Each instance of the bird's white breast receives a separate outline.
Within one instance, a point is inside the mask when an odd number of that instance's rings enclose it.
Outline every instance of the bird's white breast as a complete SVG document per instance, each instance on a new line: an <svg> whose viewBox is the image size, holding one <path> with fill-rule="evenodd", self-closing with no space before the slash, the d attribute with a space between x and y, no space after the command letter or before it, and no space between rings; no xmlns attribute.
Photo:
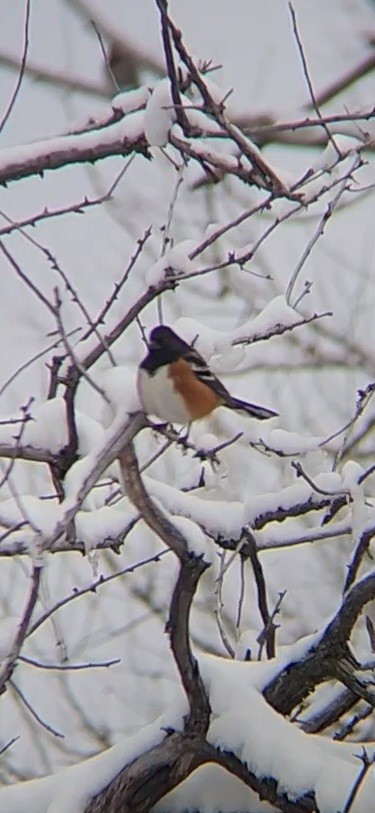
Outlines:
<svg viewBox="0 0 375 813"><path fill-rule="evenodd" d="M178 392L174 389L172 381L168 374L168 365L160 367L152 376L143 368L138 369L138 390L140 399L145 412L156 416L162 420L167 422L185 424L189 422L189 416L184 406L183 401Z"/></svg>

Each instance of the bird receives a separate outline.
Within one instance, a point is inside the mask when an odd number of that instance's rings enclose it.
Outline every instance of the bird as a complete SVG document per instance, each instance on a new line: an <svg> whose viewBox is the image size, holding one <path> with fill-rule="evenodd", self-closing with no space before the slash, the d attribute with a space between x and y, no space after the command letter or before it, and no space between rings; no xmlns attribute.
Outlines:
<svg viewBox="0 0 375 813"><path fill-rule="evenodd" d="M196 420L209 416L217 407L222 406L243 413L260 420L270 419L278 415L275 411L248 402L232 396L223 384L213 373L201 355L181 338L167 325L159 325L152 329L149 338L147 354L138 367L138 377L137 382L139 398L145 414L152 414L167 423L189 424Z"/></svg>

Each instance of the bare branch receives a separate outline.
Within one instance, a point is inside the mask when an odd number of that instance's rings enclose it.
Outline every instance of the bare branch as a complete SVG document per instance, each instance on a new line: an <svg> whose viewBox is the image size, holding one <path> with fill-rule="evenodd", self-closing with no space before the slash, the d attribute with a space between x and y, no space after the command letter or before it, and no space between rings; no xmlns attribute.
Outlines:
<svg viewBox="0 0 375 813"><path fill-rule="evenodd" d="M190 552L187 541L183 535L151 500L144 486L139 473L138 461L132 443L123 447L118 456L124 486L127 494L147 524L179 558L180 570L171 601L168 625L172 649L184 688L188 698L190 709L185 728L187 733L206 734L210 717L210 704L199 671L198 665L191 651L189 636L189 616L194 595L200 578L208 566L202 557Z"/></svg>
<svg viewBox="0 0 375 813"><path fill-rule="evenodd" d="M284 714L288 714L296 706L320 683L332 677L338 677L338 666L343 659L347 658L347 644L356 621L365 605L375 598L375 573L370 573L353 587L346 595L336 614L321 635L317 643L313 645L298 663L291 664L278 675L265 689L264 695L268 702L277 710Z"/></svg>

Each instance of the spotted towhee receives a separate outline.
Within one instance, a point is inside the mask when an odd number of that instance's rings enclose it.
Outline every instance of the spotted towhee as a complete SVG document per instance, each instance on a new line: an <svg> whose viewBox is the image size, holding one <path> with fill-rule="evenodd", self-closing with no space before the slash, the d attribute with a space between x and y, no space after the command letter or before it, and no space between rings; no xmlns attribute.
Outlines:
<svg viewBox="0 0 375 813"><path fill-rule="evenodd" d="M233 397L209 368L204 360L194 348L190 346L167 326L157 326L150 333L148 353L139 366L138 377L138 389L141 402L145 412L152 414L167 422L185 424L207 416L218 406L225 406L231 409L240 411L260 420L268 419L277 415L274 411Z"/></svg>

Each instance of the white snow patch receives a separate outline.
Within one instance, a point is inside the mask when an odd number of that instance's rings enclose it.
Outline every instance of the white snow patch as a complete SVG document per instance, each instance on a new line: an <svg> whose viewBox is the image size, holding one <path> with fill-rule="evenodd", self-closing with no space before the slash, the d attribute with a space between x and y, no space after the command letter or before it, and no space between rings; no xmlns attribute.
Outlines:
<svg viewBox="0 0 375 813"><path fill-rule="evenodd" d="M297 312L287 305L284 295L279 295L270 301L266 306L254 319L250 320L232 333L232 338L237 340L244 339L267 332L278 326L290 326L302 318Z"/></svg>
<svg viewBox="0 0 375 813"><path fill-rule="evenodd" d="M148 87L142 85L142 87L132 90L119 93L113 97L111 104L113 110L127 114L135 111L145 105L150 97L150 91Z"/></svg>
<svg viewBox="0 0 375 813"><path fill-rule="evenodd" d="M103 387L110 402L104 404L102 412L102 419L103 423L106 428L110 426L117 415L121 415L133 413L142 409L139 399L136 381L137 375L137 368L123 365L112 367L103 373L101 381Z"/></svg>
<svg viewBox="0 0 375 813"><path fill-rule="evenodd" d="M0 502L0 523L5 527L15 525L23 521L30 522L33 528L38 528L44 536L48 536L54 528L56 522L59 521L61 514L61 505L50 501L46 501L30 495L19 495L17 502L12 498Z"/></svg>
<svg viewBox="0 0 375 813"><path fill-rule="evenodd" d="M342 157L352 154L363 148L364 144L362 140L353 136L341 134L333 134L332 140L329 140L325 148L317 159L310 168L315 172L319 170L330 171L338 162L339 158L338 151Z"/></svg>
<svg viewBox="0 0 375 813"><path fill-rule="evenodd" d="M99 148L104 145L110 146L116 144L120 141L133 141L142 136L144 129L144 111L137 111L128 115L119 121L104 127L77 134L70 134L23 145L18 145L0 150L0 170L5 170L15 165L25 164L43 157L48 154L53 162L54 156L64 152L84 151Z"/></svg>
<svg viewBox="0 0 375 813"><path fill-rule="evenodd" d="M159 499L164 508L174 515L185 516L213 534L220 534L226 537L237 539L240 535L244 522L243 504L238 501L229 502L204 498L191 493L185 493L176 488L148 477L144 477L145 485L149 494Z"/></svg>
<svg viewBox="0 0 375 813"><path fill-rule="evenodd" d="M123 512L119 511L117 507L105 506L93 511L79 511L76 516L75 525L77 539L84 543L86 553L95 548L103 542L110 539L116 541L126 530L133 518L137 517L137 511L133 508Z"/></svg>
<svg viewBox="0 0 375 813"><path fill-rule="evenodd" d="M273 449L289 455L298 454L318 448L324 438L312 436L308 437L304 437L296 433L287 431L282 429L277 428L271 430L268 436L267 443Z"/></svg>
<svg viewBox="0 0 375 813"><path fill-rule="evenodd" d="M0 428L0 444L16 445L15 437L19 436L22 427L20 445L48 451L53 454L57 454L68 442L66 414L66 407L63 398L58 397L49 400L39 406L31 407L28 411L32 418L23 424L11 424L1 423ZM2 416L1 421L11 420L15 418L22 419L22 413L18 415Z"/></svg>
<svg viewBox="0 0 375 813"><path fill-rule="evenodd" d="M169 250L158 260L154 264L146 273L145 278L148 286L155 286L165 278L167 271L174 276L189 274L197 270L198 266L197 262L189 258L189 254L196 248L196 241L190 240L184 240L177 244Z"/></svg>
<svg viewBox="0 0 375 813"><path fill-rule="evenodd" d="M150 146L162 147L167 143L170 129L176 120L176 115L173 106L173 102L171 94L171 86L169 78L165 78L156 84L150 97L147 102L144 120L146 138Z"/></svg>
<svg viewBox="0 0 375 813"><path fill-rule="evenodd" d="M293 799L311 790L318 792L318 808L327 813L336 813L341 810L358 773L358 763L347 748L328 756L327 747L322 748L320 737L306 734L272 709L252 684L252 664L242 663L204 656L200 661L202 675L209 694L212 711L212 720L208 734L209 741L216 746L234 751L258 777L275 777L281 792L285 791ZM361 805L356 813L368 813L368 809ZM332 774L339 780L332 782Z"/></svg>
<svg viewBox="0 0 375 813"><path fill-rule="evenodd" d="M206 537L203 532L196 523L185 517L179 516L173 516L173 523L181 532L184 536L187 542L189 552L193 553L197 556L203 556L206 562L212 563L215 559L215 554L214 547Z"/></svg>
<svg viewBox="0 0 375 813"><path fill-rule="evenodd" d="M83 813L89 799L101 791L124 767L146 751L154 747L164 739L166 725L181 730L183 723L183 714L187 711L185 698L181 698L162 716L134 736L123 741L100 754L48 777L20 783L0 789L0 809L9 813L22 813L26 810L30 813L65 813L67 809L72 813Z"/></svg>

